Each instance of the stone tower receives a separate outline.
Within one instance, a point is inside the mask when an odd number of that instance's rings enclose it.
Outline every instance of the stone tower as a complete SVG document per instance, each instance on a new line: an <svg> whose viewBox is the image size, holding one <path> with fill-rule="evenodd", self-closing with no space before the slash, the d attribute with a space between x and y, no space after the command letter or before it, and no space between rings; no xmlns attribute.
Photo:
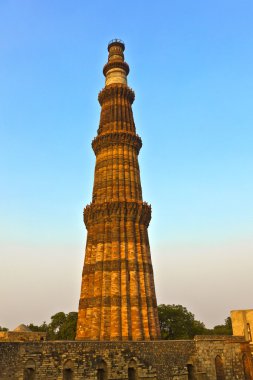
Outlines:
<svg viewBox="0 0 253 380"><path fill-rule="evenodd" d="M129 72L129 66L124 60L124 43L119 40L112 40L108 46L109 55L108 61L102 70L105 76L105 87L99 94L98 98L101 108L100 122L97 136L92 143L92 147L96 156L95 174L92 201L84 210L84 220L87 230L87 241L84 266L83 270L76 339L81 340L149 340L159 339L160 335L155 290L148 235L147 229L151 218L151 206L142 201L142 192L138 159L138 154L142 144L141 139L136 133L132 110L131 106L135 96L133 91L127 85L127 76Z"/></svg>

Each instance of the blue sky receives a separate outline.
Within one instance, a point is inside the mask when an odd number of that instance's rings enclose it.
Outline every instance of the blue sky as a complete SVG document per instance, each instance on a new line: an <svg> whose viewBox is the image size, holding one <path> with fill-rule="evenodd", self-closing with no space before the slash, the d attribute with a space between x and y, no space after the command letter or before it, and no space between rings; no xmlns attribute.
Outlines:
<svg viewBox="0 0 253 380"><path fill-rule="evenodd" d="M253 128L253 51L253 1L218 0L144 1L73 1L3 0L0 4L0 147L1 156L0 217L1 238L0 295L1 304L0 324L11 328L20 323L41 322L60 310L68 312L77 309L86 234L82 219L82 209L91 199L95 158L90 145L98 126L100 108L96 96L104 85L102 68L107 59L107 42L113 38L122 38L126 45L125 57L130 66L129 85L137 93L133 108L137 130L143 141L140 163L144 199L152 204L153 216L149 231L156 282L158 302L183 304L208 326L221 323L232 309L253 307L249 294L253 264Z"/></svg>

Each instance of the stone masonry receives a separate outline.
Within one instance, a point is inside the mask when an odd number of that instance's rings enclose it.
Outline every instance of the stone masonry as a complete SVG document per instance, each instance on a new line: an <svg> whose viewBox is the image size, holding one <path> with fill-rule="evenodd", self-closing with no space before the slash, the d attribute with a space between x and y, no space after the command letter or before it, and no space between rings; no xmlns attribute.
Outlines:
<svg viewBox="0 0 253 380"><path fill-rule="evenodd" d="M248 309L244 310L234 310L230 312L231 316L232 325L233 331L233 335L238 336L244 336L245 340L249 341L252 354L253 356L253 309Z"/></svg>
<svg viewBox="0 0 253 380"><path fill-rule="evenodd" d="M141 138L137 135L131 106L135 97L134 93L127 85L127 76L129 72L129 66L124 60L124 43L118 40L113 40L108 46L109 55L108 62L104 67L103 72L106 78L105 87L99 94L98 98L102 109L97 137L91 143L96 156L96 161L92 203L84 209L84 220L87 230L87 241L84 266L83 270L76 339L81 340L154 340L160 337L156 298L148 235L147 229L151 218L151 207L142 200L142 192L138 159L138 154L142 145Z"/></svg>
<svg viewBox="0 0 253 380"><path fill-rule="evenodd" d="M70 379L79 380L95 380L99 379L108 380L130 379L139 380L242 380L249 380L253 379L252 367L246 368L251 359L248 345L243 338L231 337L206 337L198 336L194 340L182 341L146 341L116 342L97 342L79 341L12 343L0 343L0 380L21 380L25 379L50 380ZM221 366L224 377L217 377L217 357ZM100 370L103 370L103 377L99 377Z"/></svg>
<svg viewBox="0 0 253 380"><path fill-rule="evenodd" d="M43 332L35 332L31 331L28 327L22 324L22 325L18 326L14 331L1 331L0 334L0 343L1 341L8 342L17 342L36 341L42 341L46 340L47 333Z"/></svg>

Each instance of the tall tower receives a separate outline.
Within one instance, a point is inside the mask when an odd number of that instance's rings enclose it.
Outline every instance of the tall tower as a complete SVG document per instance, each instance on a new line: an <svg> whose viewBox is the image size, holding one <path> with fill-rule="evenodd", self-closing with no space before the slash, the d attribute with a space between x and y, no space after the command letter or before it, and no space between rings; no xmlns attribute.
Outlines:
<svg viewBox="0 0 253 380"><path fill-rule="evenodd" d="M95 174L92 201L84 210L84 220L87 230L87 241L79 307L76 339L81 340L152 340L160 338L160 334L152 265L151 260L149 242L147 229L151 218L151 207L142 200L142 193L138 160L138 154L142 144L141 139L136 133L132 110L131 106L135 97L134 93L127 85L127 76L129 72L129 66L124 60L124 43L119 40L112 40L108 46L109 55L108 61L102 70L105 76L105 87L99 94L98 99L102 108L98 133L92 143L92 147L96 156Z"/></svg>

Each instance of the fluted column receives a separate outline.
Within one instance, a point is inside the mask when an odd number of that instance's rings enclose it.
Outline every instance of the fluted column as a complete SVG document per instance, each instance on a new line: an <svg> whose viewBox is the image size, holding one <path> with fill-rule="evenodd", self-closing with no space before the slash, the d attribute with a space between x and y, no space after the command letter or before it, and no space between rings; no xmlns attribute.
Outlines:
<svg viewBox="0 0 253 380"><path fill-rule="evenodd" d="M151 218L151 207L142 200L142 193L138 160L138 156L142 143L140 138L136 133L131 106L134 100L134 93L127 85L128 66L124 59L124 44L119 41L114 41L108 45L109 54L108 61L103 70L106 80L106 86L99 94L99 100L101 107L101 113L98 133L92 143L92 147L96 156L96 161L92 201L84 210L84 221L88 232L84 267L83 272L76 339L95 340L142 340L159 339L160 335L153 275L147 229Z"/></svg>

